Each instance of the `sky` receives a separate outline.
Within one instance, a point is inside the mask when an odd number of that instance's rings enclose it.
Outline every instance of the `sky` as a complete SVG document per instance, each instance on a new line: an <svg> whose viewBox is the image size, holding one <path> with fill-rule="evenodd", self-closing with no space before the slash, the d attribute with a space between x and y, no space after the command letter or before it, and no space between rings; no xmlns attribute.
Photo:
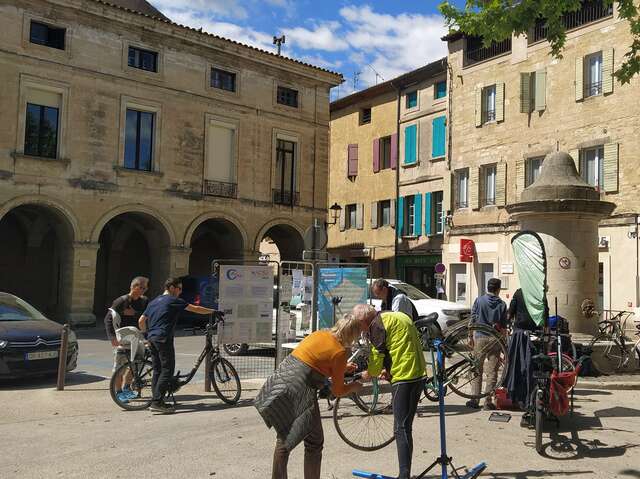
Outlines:
<svg viewBox="0 0 640 479"><path fill-rule="evenodd" d="M266 50L276 52L272 36L284 34L287 38L282 50L283 55L343 74L346 82L332 91L332 100L390 79L446 56L446 44L439 39L447 32L437 7L441 0L375 0L367 2L352 0L149 0L152 4L173 21ZM453 0L457 5L464 0Z"/></svg>

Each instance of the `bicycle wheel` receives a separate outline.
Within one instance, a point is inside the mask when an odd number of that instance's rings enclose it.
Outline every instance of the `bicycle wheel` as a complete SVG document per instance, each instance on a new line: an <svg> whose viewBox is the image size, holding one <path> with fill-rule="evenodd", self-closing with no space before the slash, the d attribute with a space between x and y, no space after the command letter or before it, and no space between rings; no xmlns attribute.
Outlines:
<svg viewBox="0 0 640 479"><path fill-rule="evenodd" d="M241 386L238 374L230 362L224 358L219 357L212 360L210 372L210 379L218 397L225 403L232 405L237 403L241 394Z"/></svg>
<svg viewBox="0 0 640 479"><path fill-rule="evenodd" d="M436 375L435 363L436 361L436 353L429 350L425 351L426 374L427 378L425 381L423 389L425 398L432 402L438 402L439 400L438 383ZM447 389L445 385L444 394L447 395Z"/></svg>
<svg viewBox="0 0 640 479"><path fill-rule="evenodd" d="M628 363L629 351L618 340L606 333L600 333L593 339L589 345L591 349L592 353L591 361L598 372L605 375L611 375Z"/></svg>
<svg viewBox="0 0 640 479"><path fill-rule="evenodd" d="M110 382L110 393L111 397L116 404L123 409L128 410L141 410L149 407L151 403L153 394L152 386L153 367L151 361L141 360L136 360L132 362L123 364L113 373ZM136 396L131 395L129 398L124 398L120 392L120 387L124 380L125 384L130 381L130 388Z"/></svg>
<svg viewBox="0 0 640 479"><path fill-rule="evenodd" d="M333 411L333 420L336 430L343 441L354 448L363 451L374 451L382 448L394 441L394 433L393 429L394 421L391 403L392 397L390 384L386 383L380 387L374 384L365 386L359 393L336 399Z"/></svg>
<svg viewBox="0 0 640 479"><path fill-rule="evenodd" d="M443 345L445 357L445 386L449 387L457 394L465 398L478 400L493 394L496 388L503 384L507 372L508 360L505 338L492 328L478 325L464 325L450 331L445 337ZM485 377L488 372L484 362L488 359L493 359L497 361L496 368L496 383L494 388L476 391L474 389L474 382L479 381L486 384L486 378L480 378L480 371ZM469 338L482 337L477 343Z"/></svg>
<svg viewBox="0 0 640 479"><path fill-rule="evenodd" d="M544 392L539 387L536 391L535 418L535 443L536 451L541 455L543 451L542 444L542 437L544 418Z"/></svg>

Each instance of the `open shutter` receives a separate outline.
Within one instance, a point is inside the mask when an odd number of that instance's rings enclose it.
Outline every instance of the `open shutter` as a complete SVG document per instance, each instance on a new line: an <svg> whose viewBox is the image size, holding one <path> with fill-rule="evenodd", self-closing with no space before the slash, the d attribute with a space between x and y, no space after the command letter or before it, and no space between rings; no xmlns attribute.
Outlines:
<svg viewBox="0 0 640 479"><path fill-rule="evenodd" d="M399 134L395 133L391 136L391 144L390 149L391 147L390 158L390 165L392 169L396 169L397 168L398 160L398 135Z"/></svg>
<svg viewBox="0 0 640 479"><path fill-rule="evenodd" d="M432 233L432 212L433 208L432 201L432 193L430 192L425 194L425 217L424 215L425 223L425 235L430 236Z"/></svg>
<svg viewBox="0 0 640 479"><path fill-rule="evenodd" d="M542 69L535 72L535 111L544 111L546 108L546 70Z"/></svg>
<svg viewBox="0 0 640 479"><path fill-rule="evenodd" d="M414 234L418 237L422 235L422 194L418 194L414 196Z"/></svg>
<svg viewBox="0 0 640 479"><path fill-rule="evenodd" d="M473 209L477 209L479 206L479 169L476 167L470 167L469 169L468 192L469 204L468 206Z"/></svg>
<svg viewBox="0 0 640 479"><path fill-rule="evenodd" d="M416 150L417 140L416 142L417 132L417 125L410 125L405 128L405 155L404 164L408 165L415 164L417 160Z"/></svg>
<svg viewBox="0 0 640 479"><path fill-rule="evenodd" d="M575 69L575 100L579 101L583 100L584 96L584 76L583 61L583 57L576 58Z"/></svg>
<svg viewBox="0 0 640 479"><path fill-rule="evenodd" d="M364 226L364 204L360 203L356 203L356 228L359 230L363 230Z"/></svg>
<svg viewBox="0 0 640 479"><path fill-rule="evenodd" d="M391 203L390 210L390 226L395 228L396 224L396 201L397 200L393 199L389 202Z"/></svg>
<svg viewBox="0 0 640 479"><path fill-rule="evenodd" d="M526 167L526 159L521 159L516 161L516 193L518 200L519 200L523 190L525 189Z"/></svg>
<svg viewBox="0 0 640 479"><path fill-rule="evenodd" d="M520 112L528 114L532 111L531 104L531 73L525 72L520 74Z"/></svg>
<svg viewBox="0 0 640 479"><path fill-rule="evenodd" d="M496 84L496 101L495 99L496 107L496 122L500 122L504 121L504 105L505 85L502 81Z"/></svg>
<svg viewBox="0 0 640 479"><path fill-rule="evenodd" d="M502 161L496 165L496 182L495 189L496 197L495 201L497 206L504 206L506 203L506 162Z"/></svg>
<svg viewBox="0 0 640 479"><path fill-rule="evenodd" d="M603 63L602 68L603 78L602 82L603 93L608 94L613 92L614 77L613 76L614 70L613 72L614 49L607 49L602 51L602 59Z"/></svg>
<svg viewBox="0 0 640 479"><path fill-rule="evenodd" d="M348 176L357 176L358 172L358 144L349 144L348 147Z"/></svg>
<svg viewBox="0 0 640 479"><path fill-rule="evenodd" d="M446 116L443 116L432 119L432 158L439 158L445 156L446 132Z"/></svg>
<svg viewBox="0 0 640 479"><path fill-rule="evenodd" d="M454 191L453 186L454 176L451 172L444 174L443 179L443 201L442 203L443 215L447 215L448 211L452 211L452 199L454 196Z"/></svg>
<svg viewBox="0 0 640 479"><path fill-rule="evenodd" d="M475 93L475 126L478 127L482 126L482 88L476 86Z"/></svg>
<svg viewBox="0 0 640 479"><path fill-rule="evenodd" d="M403 233L404 223L404 198L399 196L397 203L397 215L396 213L397 235L402 237Z"/></svg>
<svg viewBox="0 0 640 479"><path fill-rule="evenodd" d="M380 140L381 139L377 138L373 140L373 149L372 153L373 163L373 172L376 173L380 171L380 150L379 146L380 144Z"/></svg>
<svg viewBox="0 0 640 479"><path fill-rule="evenodd" d="M578 149L574 149L569 152L570 156L573 158L576 169L576 170L581 177L580 166L580 150Z"/></svg>
<svg viewBox="0 0 640 479"><path fill-rule="evenodd" d="M340 210L339 225L339 229L341 232L346 230L346 207Z"/></svg>
<svg viewBox="0 0 640 479"><path fill-rule="evenodd" d="M614 192L618 191L618 163L619 147L617 143L604 144L604 190L607 192Z"/></svg>
<svg viewBox="0 0 640 479"><path fill-rule="evenodd" d="M378 202L375 201L371 203L371 228L374 229L378 228Z"/></svg>

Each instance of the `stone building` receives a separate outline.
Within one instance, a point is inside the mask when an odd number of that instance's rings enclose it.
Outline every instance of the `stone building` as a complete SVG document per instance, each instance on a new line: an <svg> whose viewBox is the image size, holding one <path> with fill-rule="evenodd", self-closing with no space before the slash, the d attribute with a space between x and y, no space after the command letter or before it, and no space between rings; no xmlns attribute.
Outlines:
<svg viewBox="0 0 640 479"><path fill-rule="evenodd" d="M0 132L0 290L17 293L57 319L67 318L76 323L92 322L116 296L128 290L129 279L140 274L151 277L151 295L159 292L167 275L207 275L213 258L255 258L263 238L276 244L282 259L299 258L303 247L302 234L315 218L325 218L327 200L329 89L343 81L338 74L171 22L140 0L118 0L112 4L96 0L8 0L0 4L0 105L4 116Z"/></svg>
<svg viewBox="0 0 640 479"><path fill-rule="evenodd" d="M451 146L451 226L443 248L443 259L448 268L448 299L469 304L484 288L488 277L502 277L507 298L518 286L514 271L510 239L519 227L504 207L519 201L523 190L537 179L547 154L560 150L570 153L582 178L599 191L601 200L616 204L613 214L599 223L599 294L595 301L604 309L630 309L638 306L638 214L640 210L638 156L640 149L640 81L637 76L627 85L620 85L613 76L632 40L628 23L617 16L617 6L607 7L596 1L584 3L581 11L565 16L568 29L563 59L551 58L543 21L527 36L515 37L485 47L478 38L454 34L447 36L452 81L449 86ZM460 262L460 239L474 240L473 263ZM565 268L584 260L577 253L561 259ZM570 299L558 297L560 312Z"/></svg>

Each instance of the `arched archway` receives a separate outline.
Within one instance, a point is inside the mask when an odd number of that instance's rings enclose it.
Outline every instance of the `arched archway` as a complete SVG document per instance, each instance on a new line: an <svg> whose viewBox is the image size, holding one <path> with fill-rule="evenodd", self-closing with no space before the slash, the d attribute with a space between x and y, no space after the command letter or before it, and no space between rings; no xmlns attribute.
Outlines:
<svg viewBox="0 0 640 479"><path fill-rule="evenodd" d="M298 230L289 224L275 224L266 230L260 239L259 250L261 254L268 254L272 259L290 261L301 261L304 248L304 240Z"/></svg>
<svg viewBox="0 0 640 479"><path fill-rule="evenodd" d="M243 235L236 225L230 221L220 218L203 220L195 229L190 238L190 244L191 252L189 260L189 274L196 276L205 276L211 274L211 267L213 259L230 259L243 258L243 252L244 248Z"/></svg>
<svg viewBox="0 0 640 479"><path fill-rule="evenodd" d="M99 248L97 256L94 301L94 313L100 318L115 298L129 291L131 280L138 275L150 278L150 288L146 295L152 297L162 292L164 282L170 274L170 235L163 223L148 213L136 211L118 214L105 223L98 236Z"/></svg>
<svg viewBox="0 0 640 479"><path fill-rule="evenodd" d="M68 214L54 207L37 203L26 203L13 208L0 218L0 291L13 293L32 304L52 319L62 321L69 310L73 275L73 255L74 227L68 219Z"/></svg>

